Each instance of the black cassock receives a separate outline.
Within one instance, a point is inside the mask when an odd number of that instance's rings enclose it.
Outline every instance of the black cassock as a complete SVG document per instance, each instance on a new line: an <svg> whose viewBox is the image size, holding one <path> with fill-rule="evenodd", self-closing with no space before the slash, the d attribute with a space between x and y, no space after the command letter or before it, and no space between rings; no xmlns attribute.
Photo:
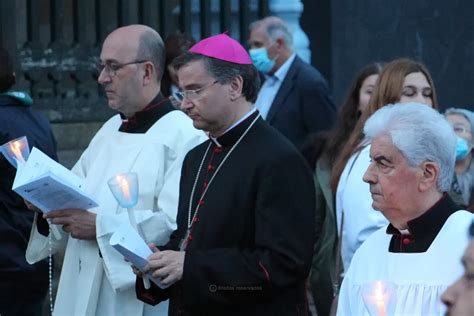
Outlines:
<svg viewBox="0 0 474 316"><path fill-rule="evenodd" d="M169 315L308 315L305 288L305 282L308 275L312 256L315 195L311 171L302 157L289 141L271 127L256 112L216 140L210 140L198 146L189 152L183 164L180 187L180 197L177 220L178 228L172 235L170 241L161 250L179 250L184 239L186 250L182 280L164 291L153 284L151 289L145 291L141 279L137 279L137 297L151 305L170 298ZM192 208L189 215L189 203L193 188ZM189 237L185 238L190 221L192 224Z"/></svg>

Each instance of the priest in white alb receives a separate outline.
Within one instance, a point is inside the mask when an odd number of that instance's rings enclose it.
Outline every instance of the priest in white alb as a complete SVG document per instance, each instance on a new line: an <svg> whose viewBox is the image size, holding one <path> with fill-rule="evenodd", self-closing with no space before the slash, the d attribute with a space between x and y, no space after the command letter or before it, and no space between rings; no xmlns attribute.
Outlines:
<svg viewBox="0 0 474 316"><path fill-rule="evenodd" d="M160 83L164 62L164 47L160 35L151 28L141 25L131 25L114 30L105 40L101 51L98 82L104 87L110 107L120 113L106 122L94 137L72 171L84 179L85 188L98 200L99 207L88 210L60 210L49 212L47 216L64 234L59 240L51 233L53 253L62 247L66 248L54 310L54 315L167 315L167 302L154 307L137 300L134 287L135 279L129 264L109 244L110 236L120 225L129 221L127 210L120 207L114 198L107 184L108 179L119 173L134 172L138 174L139 188L139 201L134 209L136 221L148 242L165 243L175 228L181 166L186 153L205 139L205 134L194 129L192 122L183 112L175 110L169 101L160 92ZM32 263L46 257L49 252L47 222L37 213L26 255L27 260Z"/></svg>
<svg viewBox="0 0 474 316"><path fill-rule="evenodd" d="M460 259L469 241L466 231L474 217L472 213L460 209L446 193L450 188L452 177L454 173L456 137L451 126L439 113L425 105L414 103L386 105L376 112L365 124L364 133L372 144L370 151L371 162L363 178L370 186L374 209L380 211L390 222L387 226L373 233L356 252L342 284L337 311L337 315L444 315L446 309L440 299L444 290L464 273Z"/></svg>

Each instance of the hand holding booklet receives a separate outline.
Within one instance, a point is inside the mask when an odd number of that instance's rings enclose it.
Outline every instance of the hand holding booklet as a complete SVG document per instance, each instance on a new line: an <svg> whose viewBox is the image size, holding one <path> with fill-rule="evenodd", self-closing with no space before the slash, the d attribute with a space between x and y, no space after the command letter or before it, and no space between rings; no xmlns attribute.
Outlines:
<svg viewBox="0 0 474 316"><path fill-rule="evenodd" d="M148 262L147 258L152 254L152 252L144 240L140 236L136 230L128 223L120 226L112 236L109 242L111 246L124 256L129 261L142 272ZM164 286L161 282L159 278L153 278L149 272L145 277L152 281L163 290L171 285Z"/></svg>
<svg viewBox="0 0 474 316"><path fill-rule="evenodd" d="M19 164L12 188L17 193L25 199L37 207L43 212L46 213L52 210L76 208L77 209L87 209L98 206L92 197L84 191L82 181L79 177L69 170L46 155L38 149L34 147L27 160L24 164Z"/></svg>

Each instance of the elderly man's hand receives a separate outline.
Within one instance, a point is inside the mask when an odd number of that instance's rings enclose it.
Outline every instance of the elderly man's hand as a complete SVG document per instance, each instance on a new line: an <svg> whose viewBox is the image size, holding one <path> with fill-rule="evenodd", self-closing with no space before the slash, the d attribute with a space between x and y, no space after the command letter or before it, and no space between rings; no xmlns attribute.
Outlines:
<svg viewBox="0 0 474 316"><path fill-rule="evenodd" d="M171 251L167 250L165 251L159 251L152 254L148 259L149 263L145 266L144 273L151 272L153 277L160 278L163 285L170 285L182 279L185 254L185 251Z"/></svg>
<svg viewBox="0 0 474 316"><path fill-rule="evenodd" d="M64 210L57 210L46 213L44 217L47 219L50 219L52 224L61 225L63 226L63 230L71 234L73 238L85 240L94 240L96 237L96 214L80 209L66 209Z"/></svg>

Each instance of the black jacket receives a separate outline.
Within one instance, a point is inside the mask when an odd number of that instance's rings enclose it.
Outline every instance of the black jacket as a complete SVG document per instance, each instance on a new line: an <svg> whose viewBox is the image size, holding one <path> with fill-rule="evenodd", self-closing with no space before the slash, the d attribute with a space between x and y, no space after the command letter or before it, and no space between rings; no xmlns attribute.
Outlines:
<svg viewBox="0 0 474 316"><path fill-rule="evenodd" d="M29 288L40 288L46 291L48 284L48 265L46 259L32 266L25 261L25 254L30 234L34 213L26 208L22 198L11 190L16 170L0 153L0 281L0 291L4 293L10 290L9 284L17 284L21 282L27 282ZM56 143L48 120L41 114L33 110L19 99L4 95L0 95L0 145L22 136L27 136L30 148L35 146L54 159L57 159L56 152Z"/></svg>
<svg viewBox="0 0 474 316"><path fill-rule="evenodd" d="M309 134L331 129L333 125L336 115L336 109L330 97L329 89L326 81L319 71L296 56L288 71L288 72L277 93L268 113L266 121L290 140L299 150Z"/></svg>

